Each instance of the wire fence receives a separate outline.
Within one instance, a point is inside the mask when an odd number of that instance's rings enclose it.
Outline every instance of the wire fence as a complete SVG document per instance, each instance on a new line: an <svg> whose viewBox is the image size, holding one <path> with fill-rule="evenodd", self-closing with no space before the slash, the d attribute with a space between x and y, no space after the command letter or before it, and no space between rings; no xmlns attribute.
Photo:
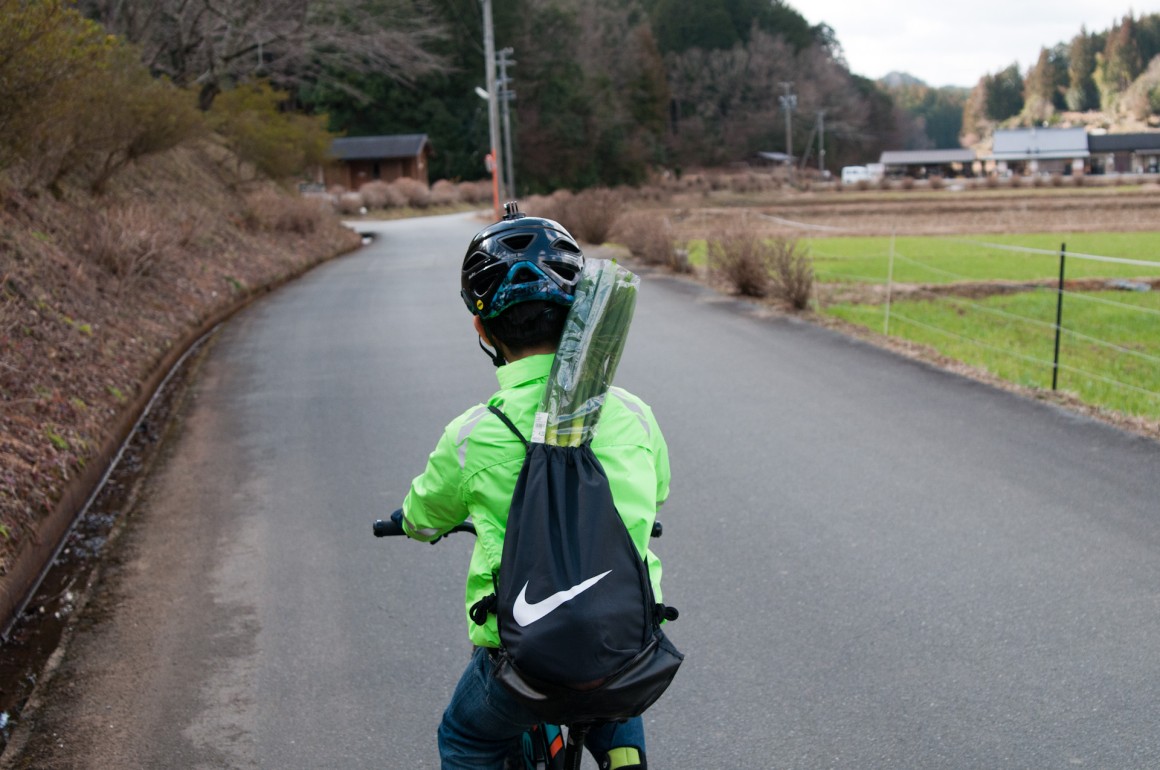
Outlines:
<svg viewBox="0 0 1160 770"><path fill-rule="evenodd" d="M844 284L874 284L885 287L872 300L881 306L882 332L931 345L947 356L985 367L1003 378L1034 387L1069 390L1084 400L1134 414L1160 418L1160 292L1149 292L1152 283L1129 276L1160 277L1160 261L1067 250L1065 243L1058 250L966 239L938 239L956 245L957 257L940 259L901 251L891 237L887 251L875 246L852 257L820 240L810 253L827 264L819 280ZM1132 302L1111 293L1135 289ZM874 311L863 307L858 317L867 322ZM999 275L984 276L986 270L1000 264ZM1015 264L1022 258L1035 264Z"/></svg>

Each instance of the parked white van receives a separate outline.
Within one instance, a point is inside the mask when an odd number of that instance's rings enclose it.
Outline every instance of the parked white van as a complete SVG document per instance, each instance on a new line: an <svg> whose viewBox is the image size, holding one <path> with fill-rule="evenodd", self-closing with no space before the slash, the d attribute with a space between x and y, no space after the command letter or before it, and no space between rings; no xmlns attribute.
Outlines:
<svg viewBox="0 0 1160 770"><path fill-rule="evenodd" d="M865 166L847 166L842 168L841 173L841 180L842 184L854 184L860 181L870 181L870 170Z"/></svg>

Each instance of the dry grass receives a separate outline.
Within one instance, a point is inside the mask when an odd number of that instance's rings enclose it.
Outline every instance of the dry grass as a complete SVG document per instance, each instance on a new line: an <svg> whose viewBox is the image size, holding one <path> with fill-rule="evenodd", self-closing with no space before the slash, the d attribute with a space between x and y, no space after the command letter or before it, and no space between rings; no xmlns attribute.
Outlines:
<svg viewBox="0 0 1160 770"><path fill-rule="evenodd" d="M268 188L250 195L246 198L245 221L253 229L275 233L280 232L309 235L320 229L327 214L320 199L291 196L276 193Z"/></svg>
<svg viewBox="0 0 1160 770"><path fill-rule="evenodd" d="M186 147L144 159L112 179L107 193L95 200L86 189L64 188L62 197L29 197L0 186L0 514L0 579L23 543L37 536L38 523L56 504L65 488L111 438L111 429L170 350L186 341L201 325L236 302L237 294L274 283L358 243L358 237L315 201L303 200L269 184L244 197L223 186L217 162L202 148Z"/></svg>
<svg viewBox="0 0 1160 770"><path fill-rule="evenodd" d="M116 279L116 292L118 296L145 280L163 277L166 265L175 259L182 230L175 229L169 216L150 203L134 201L126 204L81 210L73 222L73 249Z"/></svg>
<svg viewBox="0 0 1160 770"><path fill-rule="evenodd" d="M984 180L978 190L957 190L952 187L938 192L853 192L850 185L843 192L778 197L745 205L696 205L690 200L677 200L670 212L678 241L709 239L724 226L745 219L752 225L759 219L765 235L824 237L828 235L937 235L1036 232L1082 232L1155 230L1160 219L1160 185L1147 185L1136 188L1075 188L1067 184L1060 188L1005 190L987 188Z"/></svg>

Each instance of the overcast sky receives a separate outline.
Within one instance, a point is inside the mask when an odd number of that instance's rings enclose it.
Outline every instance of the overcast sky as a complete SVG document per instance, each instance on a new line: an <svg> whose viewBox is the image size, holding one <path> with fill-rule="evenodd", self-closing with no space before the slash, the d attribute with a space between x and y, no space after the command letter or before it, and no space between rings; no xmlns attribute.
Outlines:
<svg viewBox="0 0 1160 770"><path fill-rule="evenodd" d="M875 80L893 71L907 72L934 86L953 85L973 87L984 74L998 72L1017 60L1023 73L1037 58L1041 47L1071 40L1085 24L1089 32L1106 30L1131 10L1140 15L1160 12L1160 0L978 0L971 3L951 3L944 0L894 0L890 4L853 0L792 0L788 3L814 24L824 21L834 28L852 72Z"/></svg>

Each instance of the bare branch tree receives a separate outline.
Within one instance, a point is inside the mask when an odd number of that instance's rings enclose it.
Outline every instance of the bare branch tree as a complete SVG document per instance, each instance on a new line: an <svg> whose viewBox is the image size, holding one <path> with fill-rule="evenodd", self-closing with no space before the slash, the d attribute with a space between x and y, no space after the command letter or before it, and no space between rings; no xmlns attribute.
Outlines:
<svg viewBox="0 0 1160 770"><path fill-rule="evenodd" d="M350 89L332 76L341 73L380 73L404 81L447 69L445 58L433 52L432 46L443 38L444 32L422 0L84 0L79 7L88 15L141 47L145 61L155 73L166 75L179 84L199 87L201 107L206 110L224 87L256 77L266 77L285 89L304 82L328 82Z"/></svg>

